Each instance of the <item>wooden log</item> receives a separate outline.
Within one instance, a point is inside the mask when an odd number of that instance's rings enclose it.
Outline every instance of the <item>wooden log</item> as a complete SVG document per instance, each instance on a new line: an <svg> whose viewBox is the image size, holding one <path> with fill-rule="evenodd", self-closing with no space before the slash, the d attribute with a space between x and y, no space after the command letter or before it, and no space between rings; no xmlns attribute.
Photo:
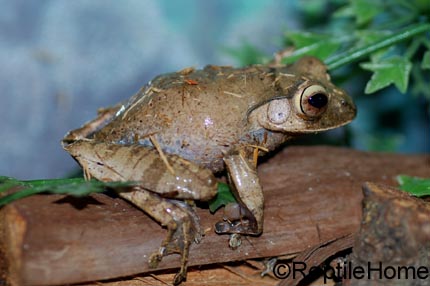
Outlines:
<svg viewBox="0 0 430 286"><path fill-rule="evenodd" d="M325 147L291 147L285 149L259 166L259 175L266 197L264 232L260 237L243 237L241 246L235 250L228 248L228 236L215 235L213 225L222 218L222 211L212 214L206 209L197 210L206 233L201 243L192 245L188 265L203 265L297 253L321 242L357 231L361 220L362 183L366 181L395 185L395 176L401 174L430 177L430 155L405 155L362 152L343 148ZM159 225L139 210L121 199L102 194L98 194L85 198L75 198L56 195L40 195L27 198L9 205L0 211L0 276L10 285L57 285L122 277L150 271L147 261L150 254L157 250L166 233ZM179 267L179 256L171 255L163 259L158 270Z"/></svg>
<svg viewBox="0 0 430 286"><path fill-rule="evenodd" d="M386 285L409 286L417 285L424 286L430 286L430 203L388 186L370 183L364 185L363 216L361 228L356 237L353 250L349 273L355 273L355 269L363 270L362 275L351 275L348 285L353 286L381 286Z"/></svg>

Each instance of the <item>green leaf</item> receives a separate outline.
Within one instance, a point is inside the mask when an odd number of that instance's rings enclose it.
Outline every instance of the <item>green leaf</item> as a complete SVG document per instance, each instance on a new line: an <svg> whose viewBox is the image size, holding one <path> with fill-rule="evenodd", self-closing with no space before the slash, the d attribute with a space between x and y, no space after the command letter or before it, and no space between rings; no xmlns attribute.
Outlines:
<svg viewBox="0 0 430 286"><path fill-rule="evenodd" d="M17 180L14 178L4 176L0 176L0 193L5 192L15 187L25 186L28 185L24 182Z"/></svg>
<svg viewBox="0 0 430 286"><path fill-rule="evenodd" d="M255 64L259 64L263 63L266 59L266 55L261 51L254 46L247 42L243 42L240 47L236 48L223 48L224 52L228 54L234 58L239 61L240 65L245 66Z"/></svg>
<svg viewBox="0 0 430 286"><path fill-rule="evenodd" d="M328 57L338 50L341 44L342 39L327 35L316 34L307 32L290 32L286 34L286 39L292 43L295 49L291 54L287 56L282 59L282 63L287 64L295 62L298 59L306 55L314 56L322 60L326 59Z"/></svg>
<svg viewBox="0 0 430 286"><path fill-rule="evenodd" d="M423 59L421 64L421 68L424 69L430 69L430 51L426 51L424 54Z"/></svg>
<svg viewBox="0 0 430 286"><path fill-rule="evenodd" d="M384 8L380 1L376 0L352 0L351 3L351 7L356 17L357 23L358 25L362 25L367 23L371 21L375 16L384 12Z"/></svg>
<svg viewBox="0 0 430 286"><path fill-rule="evenodd" d="M222 206L224 206L230 203L236 202L236 201L228 185L220 182L218 185L217 196L209 202L209 208L212 213Z"/></svg>
<svg viewBox="0 0 430 286"><path fill-rule="evenodd" d="M393 33L392 31L380 30L357 30L355 34L356 34L356 37L358 40L357 46L366 46L382 40L392 35Z"/></svg>
<svg viewBox="0 0 430 286"><path fill-rule="evenodd" d="M420 65L416 63L412 69L411 79L412 78L414 83L411 87L411 92L414 96L418 96L423 95L430 101L430 90L428 87L428 79L429 77L428 72L426 72L418 66Z"/></svg>
<svg viewBox="0 0 430 286"><path fill-rule="evenodd" d="M407 59L399 56L395 56L390 58L382 59L376 62L362 63L360 66L363 68L374 72L370 80L366 86L365 93L368 94L373 93L379 90L384 88L393 83L402 93L406 92L408 85L409 77L412 67L412 63Z"/></svg>
<svg viewBox="0 0 430 286"><path fill-rule="evenodd" d="M405 175L400 175L396 178L400 186L400 189L418 197L426 196L430 196L430 178L425 178L413 177Z"/></svg>
<svg viewBox="0 0 430 286"><path fill-rule="evenodd" d="M125 187L135 186L137 182L103 182L95 180L86 181L82 178L62 179L41 180L25 181L20 181L13 178L5 177L0 177L0 193L15 187L20 187L20 189L0 198L0 207L16 200L36 194L44 193L65 194L75 196L83 196L97 192L104 192L106 187L118 189L118 188Z"/></svg>
<svg viewBox="0 0 430 286"><path fill-rule="evenodd" d="M352 6L350 5L345 5L347 6L343 6L336 10L332 15L333 18L353 17L355 14L355 12Z"/></svg>
<svg viewBox="0 0 430 286"><path fill-rule="evenodd" d="M383 40L392 35L392 31L387 31L381 30L383 31L373 30L360 30L356 32L356 37L358 40L356 47L368 47L374 44ZM394 46L388 46L390 47L383 48L376 51L372 52L369 56L372 62L377 61L384 57Z"/></svg>
<svg viewBox="0 0 430 286"><path fill-rule="evenodd" d="M286 35L286 39L292 42L293 44L296 48L300 48L308 46L320 41L327 39L328 39L328 36L313 33L309 32L298 31L295 31L291 32L287 32Z"/></svg>

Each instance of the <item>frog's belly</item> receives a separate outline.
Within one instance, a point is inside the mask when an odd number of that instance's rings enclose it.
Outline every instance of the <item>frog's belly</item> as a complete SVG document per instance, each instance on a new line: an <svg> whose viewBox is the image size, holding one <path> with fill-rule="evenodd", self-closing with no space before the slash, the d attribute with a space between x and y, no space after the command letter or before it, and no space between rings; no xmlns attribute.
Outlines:
<svg viewBox="0 0 430 286"><path fill-rule="evenodd" d="M197 142L191 143L187 143L186 138L180 138L182 139L177 139L173 142L162 142L161 145L164 151L168 154L175 154L185 159L193 162L200 166L207 168L215 172L221 171L224 169L223 154L229 151L227 147L219 146L215 146L211 143L205 144L200 144Z"/></svg>
<svg viewBox="0 0 430 286"><path fill-rule="evenodd" d="M203 138L196 133L191 135L189 134L183 135L179 133L171 136L160 134L154 134L153 137L158 143L166 155L171 154L177 155L200 166L210 169L214 172L218 172L224 170L224 164L223 160L224 154L228 153L232 147L234 142L227 142L218 138L212 138L211 140L207 140L207 138ZM131 145L137 144L149 148L154 148L153 144L148 137L136 140L133 136L127 136L115 141L116 144Z"/></svg>

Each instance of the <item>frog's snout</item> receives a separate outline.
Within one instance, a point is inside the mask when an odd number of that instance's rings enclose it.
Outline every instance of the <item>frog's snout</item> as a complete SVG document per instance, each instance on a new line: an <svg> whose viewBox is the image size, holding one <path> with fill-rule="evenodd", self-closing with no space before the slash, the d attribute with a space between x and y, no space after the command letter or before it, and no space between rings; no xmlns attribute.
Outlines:
<svg viewBox="0 0 430 286"><path fill-rule="evenodd" d="M357 110L356 106L351 97L347 96L343 96L339 101L339 107L340 105L339 111L344 115L344 119L345 123L347 123L351 121L355 118L357 114Z"/></svg>
<svg viewBox="0 0 430 286"><path fill-rule="evenodd" d="M70 131L65 135L61 141L62 147L67 150L67 146L68 146L80 140L85 140L87 139L83 136L79 135L80 134L74 131Z"/></svg>

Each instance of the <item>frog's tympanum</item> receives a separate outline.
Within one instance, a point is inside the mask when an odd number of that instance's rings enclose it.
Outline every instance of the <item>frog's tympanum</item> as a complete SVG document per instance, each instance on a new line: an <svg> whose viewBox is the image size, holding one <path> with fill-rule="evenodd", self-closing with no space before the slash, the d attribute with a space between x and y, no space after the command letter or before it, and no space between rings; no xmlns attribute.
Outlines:
<svg viewBox="0 0 430 286"><path fill-rule="evenodd" d="M181 268L174 280L175 285L186 278L186 268L189 249L193 240L198 242L203 234L192 202L196 200L207 201L216 196L217 182L213 174L226 170L241 213L238 217L219 222L214 228L217 233L232 233L258 235L263 232L263 194L256 171L256 157L275 148L297 134L318 132L339 127L349 122L355 117L356 109L350 97L341 89L333 85L323 63L313 57L306 57L289 66L254 66L236 69L230 67L208 66L201 70L190 68L174 73L158 76L127 101L110 108L100 110L97 118L78 129L69 132L63 140L64 147L81 165L87 178L94 177L103 181L139 181L139 185L126 192L119 192L120 196L134 204L167 228L168 233L159 250L150 257L149 264L154 268L163 257L172 253L181 253Z"/></svg>

